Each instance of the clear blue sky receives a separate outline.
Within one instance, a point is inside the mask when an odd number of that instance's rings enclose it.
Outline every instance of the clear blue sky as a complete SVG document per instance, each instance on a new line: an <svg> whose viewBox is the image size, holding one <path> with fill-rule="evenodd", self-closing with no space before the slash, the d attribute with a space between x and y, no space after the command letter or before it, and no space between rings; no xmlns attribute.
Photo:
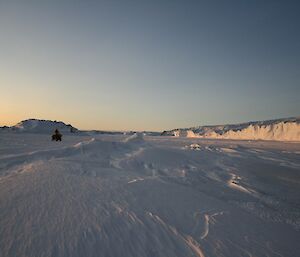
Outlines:
<svg viewBox="0 0 300 257"><path fill-rule="evenodd" d="M13 124L23 119L36 118L62 120L82 129L145 130L161 130L198 125L230 123L300 115L300 1L253 0L219 1L166 0L104 1L14 1L0 1L0 125Z"/></svg>

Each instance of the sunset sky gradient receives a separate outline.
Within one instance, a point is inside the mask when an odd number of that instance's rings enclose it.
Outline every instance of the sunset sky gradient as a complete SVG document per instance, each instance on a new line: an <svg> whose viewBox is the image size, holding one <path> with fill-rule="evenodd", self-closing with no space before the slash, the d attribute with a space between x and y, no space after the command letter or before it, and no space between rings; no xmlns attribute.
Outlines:
<svg viewBox="0 0 300 257"><path fill-rule="evenodd" d="M300 116L300 4L296 1L248 1L244 0L228 1L146 1L142 0L128 1L13 1L0 1L0 39L1 45L0 68L0 126L11 125L28 118L61 120L82 129L125 130L161 130L199 125L230 123L295 116Z"/></svg>

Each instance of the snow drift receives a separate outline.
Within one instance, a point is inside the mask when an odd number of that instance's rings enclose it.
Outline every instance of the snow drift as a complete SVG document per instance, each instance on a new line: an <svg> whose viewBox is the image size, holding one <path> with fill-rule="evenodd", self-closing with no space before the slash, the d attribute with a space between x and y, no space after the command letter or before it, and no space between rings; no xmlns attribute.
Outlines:
<svg viewBox="0 0 300 257"><path fill-rule="evenodd" d="M203 138L226 139L256 140L267 140L290 141L300 141L300 118L287 118L285 119L281 119L264 121L260 121L237 124L227 125L206 126L202 126L182 129L176 129L168 131L164 131L161 135L180 137Z"/></svg>
<svg viewBox="0 0 300 257"><path fill-rule="evenodd" d="M93 137L69 133L61 143L51 142L45 135L37 133L0 133L0 257L39 257L44 256L55 257L173 257L192 256L205 257L218 256L229 257L252 256L300 256L299 236L300 232L299 186L300 182L300 161L299 157L300 143L230 141L189 139L174 140L164 137L144 137L140 134L127 137L99 135Z"/></svg>
<svg viewBox="0 0 300 257"><path fill-rule="evenodd" d="M123 141L125 142L133 142L140 143L144 142L144 138L142 133L136 133L128 137Z"/></svg>

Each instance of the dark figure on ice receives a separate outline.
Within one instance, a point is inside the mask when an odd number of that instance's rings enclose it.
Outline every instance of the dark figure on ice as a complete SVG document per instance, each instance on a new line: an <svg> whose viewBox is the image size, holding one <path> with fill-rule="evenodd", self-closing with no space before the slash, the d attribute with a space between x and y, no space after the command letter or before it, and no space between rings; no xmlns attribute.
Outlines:
<svg viewBox="0 0 300 257"><path fill-rule="evenodd" d="M52 136L52 141L55 141L53 140L58 141L62 141L62 134L60 134L60 132L58 130L57 128Z"/></svg>

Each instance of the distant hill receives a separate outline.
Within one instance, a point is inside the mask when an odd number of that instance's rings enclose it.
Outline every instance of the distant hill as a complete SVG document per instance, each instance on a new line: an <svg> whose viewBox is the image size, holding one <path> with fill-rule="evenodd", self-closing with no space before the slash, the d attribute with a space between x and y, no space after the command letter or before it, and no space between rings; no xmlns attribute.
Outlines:
<svg viewBox="0 0 300 257"><path fill-rule="evenodd" d="M188 128L181 128L163 132L162 135L167 136L199 138L210 138L225 139L260 140L268 140L291 141L300 141L300 117L294 117L292 118L287 118L272 120L260 121L256 121L244 123L236 124L220 125L204 126L200 126Z"/></svg>
<svg viewBox="0 0 300 257"><path fill-rule="evenodd" d="M5 131L6 130L9 130L19 132L43 133L54 133L52 132L56 129L63 133L69 132L71 133L79 131L78 130L78 129L69 124L65 124L64 122L60 121L43 120L35 119L28 119L22 121L11 127L6 127Z"/></svg>
<svg viewBox="0 0 300 257"><path fill-rule="evenodd" d="M20 132L37 133L53 133L56 128L62 133L72 133L76 132L82 135L91 135L91 136L100 134L113 135L132 135L136 133L135 131L112 131L90 130L80 130L74 127L70 124L66 124L61 121L44 120L38 119L27 119L22 121L11 127L7 126L0 127L0 131L7 132ZM156 136L160 135L160 132L143 131L141 134L151 136Z"/></svg>

